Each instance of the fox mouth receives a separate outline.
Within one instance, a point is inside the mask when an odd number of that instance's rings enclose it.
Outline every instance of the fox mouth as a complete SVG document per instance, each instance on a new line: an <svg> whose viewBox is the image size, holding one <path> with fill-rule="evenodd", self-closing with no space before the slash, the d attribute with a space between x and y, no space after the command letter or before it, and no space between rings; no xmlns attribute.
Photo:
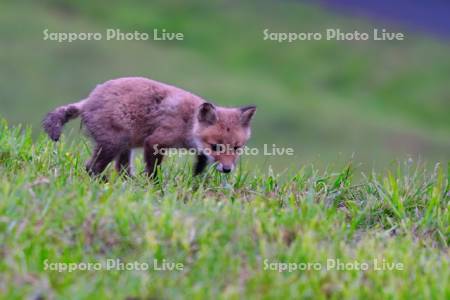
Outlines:
<svg viewBox="0 0 450 300"><path fill-rule="evenodd" d="M224 173L230 173L234 168L234 166L225 166L221 163L217 163L216 168L217 171Z"/></svg>

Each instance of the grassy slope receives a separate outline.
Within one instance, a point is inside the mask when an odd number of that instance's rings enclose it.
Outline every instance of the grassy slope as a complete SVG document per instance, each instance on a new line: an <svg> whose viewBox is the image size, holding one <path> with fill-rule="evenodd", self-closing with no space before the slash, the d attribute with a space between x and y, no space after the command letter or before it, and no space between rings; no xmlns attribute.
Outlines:
<svg viewBox="0 0 450 300"><path fill-rule="evenodd" d="M367 167L374 163L377 168L396 157L404 158L406 154L419 155L430 161L446 160L450 151L449 90L450 62L448 58L448 45L412 36L407 41L400 43L307 42L292 44L280 44L262 40L262 30L269 27L271 31L320 31L328 27L339 27L344 30L371 29L367 23L328 14L316 7L287 1L280 4L268 1L252 5L230 2L222 3L214 1L200 5L195 1L140 1L138 6L126 2L109 1L107 11L102 3L89 1L72 1L62 5L60 1L48 1L48 5L9 3L2 2L0 12L0 63L2 67L0 71L1 114L12 122L37 124L45 113L54 106L81 98L96 84L113 77L128 75L142 75L179 85L219 103L229 105L248 103L255 103L260 107L255 121L254 146L267 142L295 148L296 158L262 158L269 164L282 167L315 160L319 163L335 161L339 152L345 159L355 152L355 160L365 162ZM101 31L109 27L150 32L155 28L184 32L187 38L181 43L147 42L82 42L70 44L59 44L41 40L44 27L59 32L86 32ZM16 26L18 13L22 17L20 26Z"/></svg>
<svg viewBox="0 0 450 300"><path fill-rule="evenodd" d="M244 166L227 178L214 173L193 179L185 162L170 161L164 165L161 184L152 184L141 176L126 181L109 170L110 183L93 182L83 171L83 164L89 153L83 144L68 144L65 139L56 145L41 136L33 144L30 132L16 127L8 128L3 121L0 129L0 298L8 299L43 296L47 298L76 299L141 297L145 299L208 298L253 298L282 299L287 297L326 298L361 297L369 299L401 298L408 299L449 299L449 176L440 167L430 172L419 166L405 164L386 174L371 174L358 186L353 182L351 169L321 173L313 168L304 168L293 176L282 181L277 176L251 171ZM44 259L54 262L102 262L108 258L119 258L127 262L151 262L154 258L185 263L183 272L86 272L63 273L43 271ZM337 258L344 262L371 262L375 258L404 264L405 271L299 271L281 273L264 269L264 259L274 262L318 262L325 265L327 258Z"/></svg>

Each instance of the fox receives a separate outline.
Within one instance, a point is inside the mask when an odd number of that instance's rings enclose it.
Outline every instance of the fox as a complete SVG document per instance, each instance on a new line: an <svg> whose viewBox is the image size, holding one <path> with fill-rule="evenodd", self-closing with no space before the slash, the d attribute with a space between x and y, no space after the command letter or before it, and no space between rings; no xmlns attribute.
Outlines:
<svg viewBox="0 0 450 300"><path fill-rule="evenodd" d="M193 170L194 176L202 173L208 165L215 164L217 171L229 174L234 168L242 149L251 137L251 121L256 111L256 105L249 105L241 107L225 107L219 106L183 89L144 77L123 77L110 80L96 86L84 100L58 107L46 115L42 122L43 128L51 140L57 142L60 138L64 124L80 116L82 126L93 141L92 157L86 162L86 171L92 177L100 176L110 163L115 161L116 171L133 177L132 150L143 147L145 171L153 179L164 157L164 150L171 148L195 149L196 159Z"/></svg>

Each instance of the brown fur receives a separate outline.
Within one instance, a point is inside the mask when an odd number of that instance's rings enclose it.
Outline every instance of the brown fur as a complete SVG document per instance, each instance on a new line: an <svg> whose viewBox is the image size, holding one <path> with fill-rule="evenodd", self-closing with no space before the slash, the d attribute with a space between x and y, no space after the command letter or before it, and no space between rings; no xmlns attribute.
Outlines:
<svg viewBox="0 0 450 300"><path fill-rule="evenodd" d="M86 167L88 172L93 175L99 175L112 160L116 160L116 167L119 171L131 174L130 160L131 149L143 146L147 172L152 175L163 158L160 154L155 155L154 148L188 148L195 147L201 150L208 149L214 144L226 144L243 146L250 135L249 122L255 110L255 107L237 108L227 108L217 107L205 101L196 95L175 87L145 78L137 77L131 77L111 80L97 86L85 100L60 107L49 113L43 121L43 126L50 138L56 141L59 139L63 125L68 121L80 115L84 126L95 142L93 154ZM195 172L200 173L206 165L208 158L226 166L225 170L236 162L237 155L208 155L200 154Z"/></svg>

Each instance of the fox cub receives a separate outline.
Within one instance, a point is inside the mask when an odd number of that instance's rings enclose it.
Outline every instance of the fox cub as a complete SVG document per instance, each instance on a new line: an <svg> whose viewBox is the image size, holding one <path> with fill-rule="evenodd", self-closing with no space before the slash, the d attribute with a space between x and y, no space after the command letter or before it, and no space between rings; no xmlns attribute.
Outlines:
<svg viewBox="0 0 450 300"><path fill-rule="evenodd" d="M216 163L217 171L228 173L235 167L240 148L244 146L251 134L250 122L256 110L256 106L248 106L237 108L227 108L214 105L193 94L176 87L141 77L128 77L110 80L96 87L87 98L78 102L62 106L47 114L43 122L43 128L53 141L58 141L64 124L79 116L88 134L94 141L93 153L86 165L87 172L93 176L99 175L114 160L117 171L131 175L131 151L135 148L143 147L146 170L149 176L153 177L164 156L164 150L171 148L196 149L197 161L194 168L194 174L200 174L210 162Z"/></svg>

